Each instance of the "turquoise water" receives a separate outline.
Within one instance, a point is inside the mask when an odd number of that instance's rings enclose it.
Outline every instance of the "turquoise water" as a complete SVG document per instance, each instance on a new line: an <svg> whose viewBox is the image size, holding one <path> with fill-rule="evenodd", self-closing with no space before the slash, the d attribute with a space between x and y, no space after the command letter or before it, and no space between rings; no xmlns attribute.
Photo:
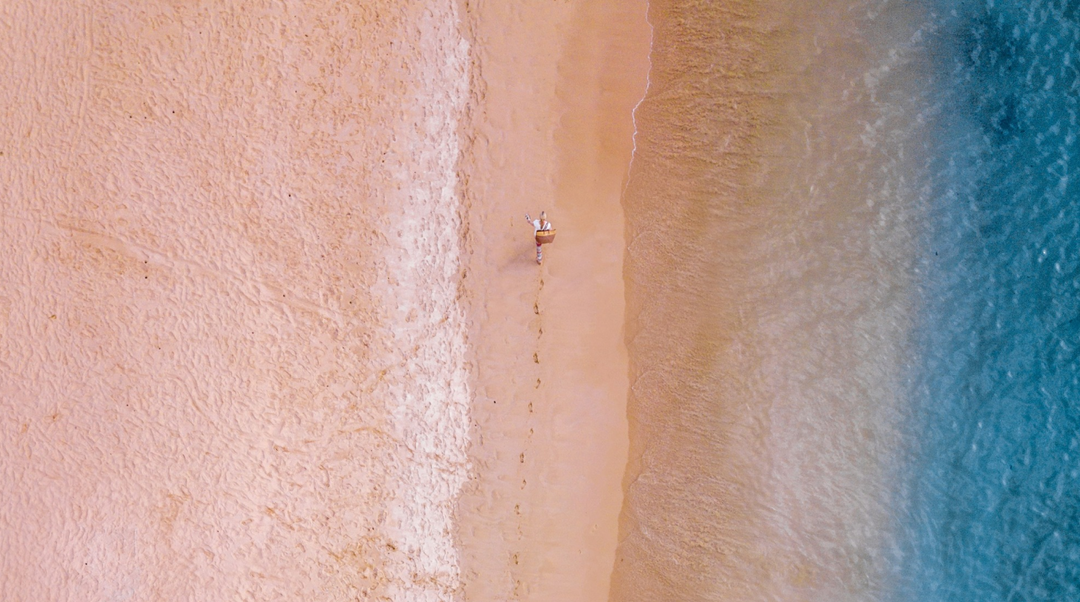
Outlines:
<svg viewBox="0 0 1080 602"><path fill-rule="evenodd" d="M899 561L895 599L927 601L1080 600L1080 221L1078 198L1080 52L1080 2L1008 2L991 0L979 2L937 2L930 20L937 25L924 47L930 59L936 132L923 174L927 212L921 255L917 261L920 304L910 367L909 463L896 513Z"/></svg>

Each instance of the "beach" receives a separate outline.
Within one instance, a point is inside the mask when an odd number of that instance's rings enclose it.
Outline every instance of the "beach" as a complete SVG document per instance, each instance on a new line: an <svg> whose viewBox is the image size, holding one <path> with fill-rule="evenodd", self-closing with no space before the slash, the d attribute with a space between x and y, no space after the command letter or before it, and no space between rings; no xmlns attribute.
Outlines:
<svg viewBox="0 0 1080 602"><path fill-rule="evenodd" d="M1080 243L1077 195L1080 14L1071 4L1048 1L870 0L764 1L214 0L14 0L0 5L0 511L0 600L386 600L457 602L808 601L1077 599L1080 594L1080 472L1073 466L1080 443ZM531 223L544 210L558 234L538 264Z"/></svg>
<svg viewBox="0 0 1080 602"><path fill-rule="evenodd" d="M465 3L136 3L93 1L50 4L12 2L0 9L5 86L0 134L0 175L5 183L0 302L0 361L3 413L0 595L6 599L600 600L607 596L626 452L621 193L632 147L632 108L644 91L648 43L643 6L528 3L513 8ZM546 210L559 229L558 240L538 267L523 212Z"/></svg>

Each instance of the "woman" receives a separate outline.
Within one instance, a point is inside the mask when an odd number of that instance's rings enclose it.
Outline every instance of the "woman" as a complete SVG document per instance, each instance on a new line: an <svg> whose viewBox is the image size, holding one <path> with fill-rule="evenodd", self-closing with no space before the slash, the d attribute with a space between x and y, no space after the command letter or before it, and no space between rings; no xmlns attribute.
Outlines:
<svg viewBox="0 0 1080 602"><path fill-rule="evenodd" d="M542 264L542 244L539 239L538 234L543 231L553 231L552 224L546 220L546 211L541 211L539 220L533 220L527 212L525 215L526 220L534 227L534 239L536 239L536 259L538 264Z"/></svg>

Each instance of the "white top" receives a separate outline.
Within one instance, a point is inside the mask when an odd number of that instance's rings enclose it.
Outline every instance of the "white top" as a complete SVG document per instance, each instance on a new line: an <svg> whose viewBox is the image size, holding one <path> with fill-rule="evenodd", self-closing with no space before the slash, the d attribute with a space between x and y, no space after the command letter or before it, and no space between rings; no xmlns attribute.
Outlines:
<svg viewBox="0 0 1080 602"><path fill-rule="evenodd" d="M541 223L539 219L535 219L531 222L534 228L534 233L542 230L544 231L548 231L553 229L550 221L546 222L542 228Z"/></svg>

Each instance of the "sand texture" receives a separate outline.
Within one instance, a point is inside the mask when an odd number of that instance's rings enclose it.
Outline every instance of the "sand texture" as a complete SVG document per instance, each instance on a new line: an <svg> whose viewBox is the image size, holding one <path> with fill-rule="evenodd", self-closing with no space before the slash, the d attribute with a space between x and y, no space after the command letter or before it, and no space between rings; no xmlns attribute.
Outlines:
<svg viewBox="0 0 1080 602"><path fill-rule="evenodd" d="M463 307L459 303L462 252L456 172L459 124L468 80L468 53L453 3L383 2L14 2L0 4L0 179L4 186L0 224L0 600L446 600L461 590L451 521L456 497L466 478L469 398Z"/></svg>

